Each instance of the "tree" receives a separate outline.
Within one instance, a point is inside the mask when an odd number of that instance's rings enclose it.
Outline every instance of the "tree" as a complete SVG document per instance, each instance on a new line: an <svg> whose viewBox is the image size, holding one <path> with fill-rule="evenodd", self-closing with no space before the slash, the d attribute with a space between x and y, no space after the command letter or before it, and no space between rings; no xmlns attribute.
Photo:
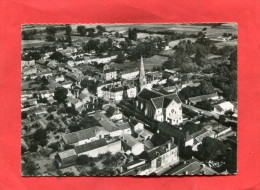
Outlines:
<svg viewBox="0 0 260 190"><path fill-rule="evenodd" d="M197 107L204 110L211 111L213 110L213 108L211 104L208 100L203 100L201 101L196 103L196 107Z"/></svg>
<svg viewBox="0 0 260 190"><path fill-rule="evenodd" d="M53 60L55 60L59 62L66 63L68 61L68 57L59 52L56 51L50 55L50 59Z"/></svg>
<svg viewBox="0 0 260 190"><path fill-rule="evenodd" d="M206 161L207 160L219 161L223 160L223 159L225 155L227 150L225 144L221 141L217 139L209 137L205 137L202 141L202 143L198 148L198 154L200 157L202 159Z"/></svg>
<svg viewBox="0 0 260 190"><path fill-rule="evenodd" d="M30 60L37 60L41 59L41 57L40 52L36 51L30 51L29 53L25 54L23 54L22 59L23 60L29 61Z"/></svg>
<svg viewBox="0 0 260 190"><path fill-rule="evenodd" d="M56 129L56 125L52 122L49 122L46 127L46 131L54 131Z"/></svg>
<svg viewBox="0 0 260 190"><path fill-rule="evenodd" d="M128 32L128 36L130 40L132 40L136 41L137 39L137 29L136 28L132 29L129 28Z"/></svg>
<svg viewBox="0 0 260 190"><path fill-rule="evenodd" d="M22 168L21 172L22 170L22 175L25 176L33 176L37 175L37 171L39 167L38 166L38 165L33 162L34 161L29 160L27 161L26 162L22 164Z"/></svg>
<svg viewBox="0 0 260 190"><path fill-rule="evenodd" d="M55 37L56 36L52 35L49 34L45 37L46 41L50 42L55 41Z"/></svg>
<svg viewBox="0 0 260 190"><path fill-rule="evenodd" d="M106 31L106 28L100 25L97 25L96 28L97 30L102 32L102 33Z"/></svg>
<svg viewBox="0 0 260 190"><path fill-rule="evenodd" d="M54 35L55 35L56 31L57 33L57 28L54 26L47 26L46 29L47 34Z"/></svg>
<svg viewBox="0 0 260 190"><path fill-rule="evenodd" d="M35 142L31 142L30 146L29 147L29 151L32 152L37 152L38 148L38 144Z"/></svg>
<svg viewBox="0 0 260 190"><path fill-rule="evenodd" d="M214 92L214 88L211 82L209 81L203 80L198 88L199 90L200 88L200 94L202 95L206 94L210 94Z"/></svg>
<svg viewBox="0 0 260 190"><path fill-rule="evenodd" d="M77 164L82 165L89 165L92 161L93 163L93 158L92 158L87 155L81 155L77 157L76 162Z"/></svg>
<svg viewBox="0 0 260 190"><path fill-rule="evenodd" d="M126 59L123 53L121 52L119 52L115 61L116 63L120 63L120 64L124 63L124 62Z"/></svg>
<svg viewBox="0 0 260 190"><path fill-rule="evenodd" d="M59 147L60 147L59 142L54 142L49 145L47 146L52 149L54 150L52 151L58 151Z"/></svg>
<svg viewBox="0 0 260 190"><path fill-rule="evenodd" d="M70 25L68 24L67 23L65 27L66 35L66 40L69 44L69 46L72 46L71 33L72 29Z"/></svg>
<svg viewBox="0 0 260 190"><path fill-rule="evenodd" d="M77 34L78 32L81 36L85 36L87 31L85 27L86 26L81 25L77 27Z"/></svg>
<svg viewBox="0 0 260 190"><path fill-rule="evenodd" d="M59 103L63 103L65 102L67 97L68 91L67 89L62 87L59 87L55 89L54 94L54 99Z"/></svg>
<svg viewBox="0 0 260 190"><path fill-rule="evenodd" d="M205 36L205 35L201 30L200 33L199 31L197 35L198 37L199 38L204 38Z"/></svg>
<svg viewBox="0 0 260 190"><path fill-rule="evenodd" d="M81 127L76 123L72 122L69 126L68 128L70 131L71 132L75 132L81 130Z"/></svg>
<svg viewBox="0 0 260 190"><path fill-rule="evenodd" d="M21 118L23 119L27 119L27 112L23 111L21 113Z"/></svg>
<svg viewBox="0 0 260 190"><path fill-rule="evenodd" d="M33 139L36 141L41 141L39 140L46 139L47 138L47 134L45 129L41 128L37 129L33 135Z"/></svg>
<svg viewBox="0 0 260 190"><path fill-rule="evenodd" d="M128 43L125 41L121 41L119 44L120 46L123 51L127 51L128 47Z"/></svg>
<svg viewBox="0 0 260 190"><path fill-rule="evenodd" d="M96 52L99 51L100 44L100 40L90 39L87 43L82 46L84 47L82 47L85 52L92 51L90 50L95 50Z"/></svg>

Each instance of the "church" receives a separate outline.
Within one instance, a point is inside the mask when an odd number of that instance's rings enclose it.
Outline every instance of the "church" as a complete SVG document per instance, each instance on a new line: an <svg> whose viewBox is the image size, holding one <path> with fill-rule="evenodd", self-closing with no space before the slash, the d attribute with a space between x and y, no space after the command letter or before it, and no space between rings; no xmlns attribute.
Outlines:
<svg viewBox="0 0 260 190"><path fill-rule="evenodd" d="M153 90L150 89L152 88L147 87L147 83L145 74L144 65L142 57L141 56L141 61L139 71L139 87L138 85L139 92L136 98L136 102L135 103L136 109L137 109L141 110L144 114L146 116L158 121L163 122L165 121L173 125L175 125L179 124L183 122L182 111L182 106L181 108L182 103L177 94L176 93L165 95Z"/></svg>

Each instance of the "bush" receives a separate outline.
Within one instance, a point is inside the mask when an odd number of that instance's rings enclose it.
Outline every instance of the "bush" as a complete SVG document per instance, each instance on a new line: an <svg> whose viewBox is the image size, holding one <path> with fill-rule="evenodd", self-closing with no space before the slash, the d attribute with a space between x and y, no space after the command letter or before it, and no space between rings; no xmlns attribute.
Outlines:
<svg viewBox="0 0 260 190"><path fill-rule="evenodd" d="M23 111L22 113L21 111L21 118L23 119L27 119L27 112Z"/></svg>
<svg viewBox="0 0 260 190"><path fill-rule="evenodd" d="M38 148L38 144L34 142L30 144L32 145L29 146L29 151L32 152L37 152Z"/></svg>
<svg viewBox="0 0 260 190"><path fill-rule="evenodd" d="M52 106L48 108L47 107L47 111L50 113L57 110L54 108L56 107Z"/></svg>
<svg viewBox="0 0 260 190"><path fill-rule="evenodd" d="M46 139L42 139L39 141L39 145L43 146L42 147L46 146L47 142L47 140Z"/></svg>
<svg viewBox="0 0 260 190"><path fill-rule="evenodd" d="M59 147L60 147L59 142L53 142L55 143L51 143L51 144L47 146L52 149L54 150L52 151L58 151Z"/></svg>
<svg viewBox="0 0 260 190"><path fill-rule="evenodd" d="M37 129L33 135L33 138L35 141L39 141L43 139L45 140L47 137L46 130L41 128L40 128L38 129Z"/></svg>
<svg viewBox="0 0 260 190"><path fill-rule="evenodd" d="M76 163L80 165L90 165L93 160L93 158L92 158L87 155L81 155L76 159Z"/></svg>
<svg viewBox="0 0 260 190"><path fill-rule="evenodd" d="M54 131L56 129L56 125L54 123L50 122L47 124L46 131Z"/></svg>
<svg viewBox="0 0 260 190"><path fill-rule="evenodd" d="M51 113L46 119L49 121L54 119L54 117Z"/></svg>

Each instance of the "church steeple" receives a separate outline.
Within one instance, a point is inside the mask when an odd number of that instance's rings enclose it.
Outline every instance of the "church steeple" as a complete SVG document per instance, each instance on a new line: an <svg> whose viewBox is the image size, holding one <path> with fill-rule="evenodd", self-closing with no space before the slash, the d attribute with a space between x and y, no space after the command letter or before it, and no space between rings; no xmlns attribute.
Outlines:
<svg viewBox="0 0 260 190"><path fill-rule="evenodd" d="M146 82L145 72L143 60L142 56L141 56L139 72L139 91L143 91L141 90L146 87L147 81Z"/></svg>

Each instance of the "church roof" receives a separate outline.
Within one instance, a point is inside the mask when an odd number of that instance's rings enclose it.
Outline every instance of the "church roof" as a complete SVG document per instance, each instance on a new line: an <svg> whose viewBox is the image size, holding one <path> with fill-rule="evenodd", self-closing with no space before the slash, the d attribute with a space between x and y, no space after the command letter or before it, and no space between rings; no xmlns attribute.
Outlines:
<svg viewBox="0 0 260 190"><path fill-rule="evenodd" d="M164 103L164 97L162 96L160 97L159 97L151 99L151 100L156 108L159 109L157 108L162 108Z"/></svg>
<svg viewBox="0 0 260 190"><path fill-rule="evenodd" d="M162 96L160 93L153 91L147 90L149 89L144 88L138 95L138 97L142 98L143 99L148 101L153 98L156 98Z"/></svg>
<svg viewBox="0 0 260 190"><path fill-rule="evenodd" d="M155 91L152 91L147 89L143 89L137 96L147 101L151 101L153 103L154 107L158 109L162 108L166 108L172 101L173 99L177 104L181 103L181 101L178 96L177 94L164 95L159 93Z"/></svg>

